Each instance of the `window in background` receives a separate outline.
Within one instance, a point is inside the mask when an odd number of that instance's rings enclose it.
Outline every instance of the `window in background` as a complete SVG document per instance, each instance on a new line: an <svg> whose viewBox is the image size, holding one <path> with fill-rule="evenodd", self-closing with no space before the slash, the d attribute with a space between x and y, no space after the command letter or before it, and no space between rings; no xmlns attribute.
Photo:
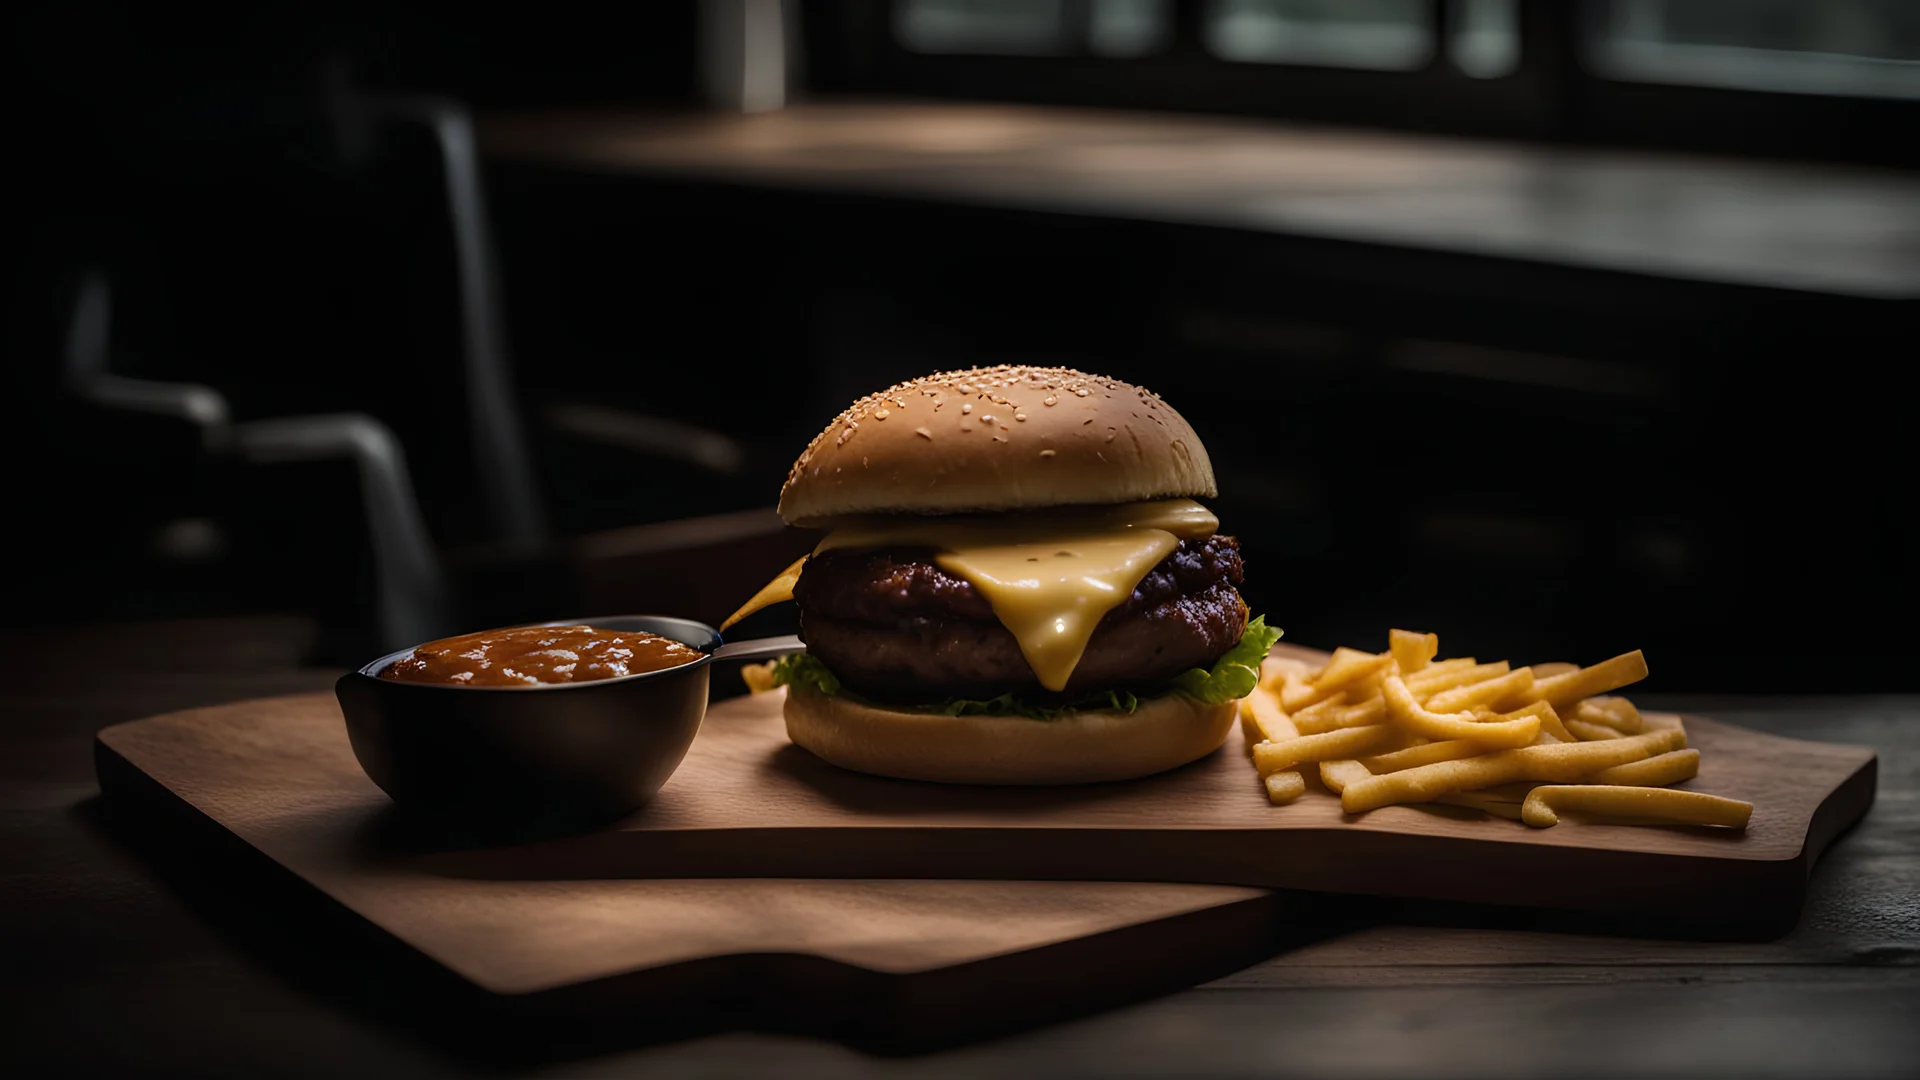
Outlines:
<svg viewBox="0 0 1920 1080"><path fill-rule="evenodd" d="M1435 30L1431 18L1434 5L1426 0L1214 0L1207 7L1204 31L1205 44L1214 54L1231 61L1298 64L1384 70L1414 70L1425 66L1434 55Z"/></svg>
<svg viewBox="0 0 1920 1080"><path fill-rule="evenodd" d="M1097 56L1130 57L1147 55L1160 51L1171 37L1170 0L1093 0L1089 13L1089 47Z"/></svg>
<svg viewBox="0 0 1920 1080"><path fill-rule="evenodd" d="M906 47L919 52L1042 55L1063 53L1067 43L1064 0L902 0L893 7L895 36Z"/></svg>
<svg viewBox="0 0 1920 1080"><path fill-rule="evenodd" d="M1149 55L1163 48L1171 36L1170 0L967 0L899 0L893 5L895 37L908 49L923 53L1022 55L1063 55L1086 51L1100 56L1121 58Z"/></svg>
<svg viewBox="0 0 1920 1080"><path fill-rule="evenodd" d="M1920 2L1907 0L1614 0L1598 7L1588 45L1589 59L1598 73L1621 80L1702 85L1781 92L1920 98Z"/></svg>
<svg viewBox="0 0 1920 1080"><path fill-rule="evenodd" d="M1520 51L1517 18L1517 0L1455 0L1449 9L1448 54L1455 67L1468 76L1476 78L1497 78L1511 74L1518 66Z"/></svg>

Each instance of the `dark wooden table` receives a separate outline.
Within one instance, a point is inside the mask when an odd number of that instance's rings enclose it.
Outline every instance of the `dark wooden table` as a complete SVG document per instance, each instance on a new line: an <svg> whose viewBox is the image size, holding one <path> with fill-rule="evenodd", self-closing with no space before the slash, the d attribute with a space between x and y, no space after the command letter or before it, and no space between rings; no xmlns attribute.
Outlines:
<svg viewBox="0 0 1920 1080"><path fill-rule="evenodd" d="M99 807L90 754L92 732L110 723L195 705L327 688L334 673L301 666L313 630L296 619L236 619L74 629L6 637L0 747L0 1076L136 1071L202 1075L537 1073L542 1075L895 1074L1486 1076L1587 1075L1907 1076L1920 1060L1920 696L1660 700L1656 702L1787 735L1872 745L1881 751L1879 800L1866 821L1838 842L1816 871L1805 916L1792 934L1764 943L1703 943L1541 931L1523 914L1410 905L1388 922L1322 938L1205 986L1100 1015L930 1053L885 1057L814 1039L736 1032L681 1037L654 1031L640 1047L609 1034L504 1060L463 1051L459 1018L422 1027L435 1001L373 964L350 942L261 906L219 867L130 840L139 823L113 820ZM112 671L88 671L101 650L118 658Z"/></svg>
<svg viewBox="0 0 1920 1080"><path fill-rule="evenodd" d="M1710 282L1807 290L1886 300L1920 297L1920 180L1901 172L1831 165L1766 163L1676 154L1574 149L1406 134L1328 129L1232 118L980 103L827 99L762 114L539 110L489 115L482 126L483 147L493 158L609 175L700 180L785 191L827 192L1319 238Z"/></svg>

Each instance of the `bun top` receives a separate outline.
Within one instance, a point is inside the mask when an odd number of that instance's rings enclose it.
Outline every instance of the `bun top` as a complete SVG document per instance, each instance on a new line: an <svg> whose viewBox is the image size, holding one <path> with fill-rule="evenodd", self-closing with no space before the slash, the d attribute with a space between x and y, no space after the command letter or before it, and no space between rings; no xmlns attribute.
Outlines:
<svg viewBox="0 0 1920 1080"><path fill-rule="evenodd" d="M1007 511L1217 495L1216 482L1206 450L1188 423L1155 393L1120 381L1067 368L1000 366L938 373L896 385L855 402L814 439L793 466L780 494L779 513L790 524L807 525L846 515L881 513L941 514Z"/></svg>

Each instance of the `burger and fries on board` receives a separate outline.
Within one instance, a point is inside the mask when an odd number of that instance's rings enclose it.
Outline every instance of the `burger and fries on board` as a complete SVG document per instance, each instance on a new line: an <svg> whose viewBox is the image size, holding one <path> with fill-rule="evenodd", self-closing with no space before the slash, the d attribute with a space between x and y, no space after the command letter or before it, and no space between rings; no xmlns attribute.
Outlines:
<svg viewBox="0 0 1920 1080"><path fill-rule="evenodd" d="M1569 819L1745 828L1750 804L1668 786L1694 779L1701 760L1676 719L1647 718L1616 692L1648 674L1638 650L1587 667L1439 658L1438 635L1392 629L1384 652L1339 648L1322 663L1269 654L1280 635L1242 601L1240 546L1198 500L1218 495L1211 463L1192 427L1156 393L1113 379L1064 368L1004 366L932 374L860 399L842 413L803 451L782 488L779 511L788 524L822 530L817 547L761 590L721 628L773 603L795 601L806 651L745 671L756 692L784 687L786 732L794 743L845 769L911 780L979 784L1062 784L1125 780L1174 769L1219 750L1238 721L1267 799L1282 806L1323 788L1352 816L1399 803L1458 806L1544 828Z"/></svg>

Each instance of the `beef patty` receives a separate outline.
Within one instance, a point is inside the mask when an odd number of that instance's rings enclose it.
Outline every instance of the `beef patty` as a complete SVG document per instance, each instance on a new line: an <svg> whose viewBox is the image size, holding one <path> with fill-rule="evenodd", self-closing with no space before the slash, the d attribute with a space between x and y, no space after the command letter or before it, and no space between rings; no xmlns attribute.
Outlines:
<svg viewBox="0 0 1920 1080"><path fill-rule="evenodd" d="M832 551L808 560L794 591L807 648L857 692L886 701L923 702L953 697L989 698L1012 690L1042 700L1046 695L1011 635L994 615L988 602L967 582L934 564L932 550L895 548L866 551ZM1127 600L1101 619L1063 694L1068 697L1100 689L1147 689L1193 667L1208 667L1243 636L1248 612L1235 587L1243 578L1238 543L1230 536L1185 541L1144 577Z"/></svg>

